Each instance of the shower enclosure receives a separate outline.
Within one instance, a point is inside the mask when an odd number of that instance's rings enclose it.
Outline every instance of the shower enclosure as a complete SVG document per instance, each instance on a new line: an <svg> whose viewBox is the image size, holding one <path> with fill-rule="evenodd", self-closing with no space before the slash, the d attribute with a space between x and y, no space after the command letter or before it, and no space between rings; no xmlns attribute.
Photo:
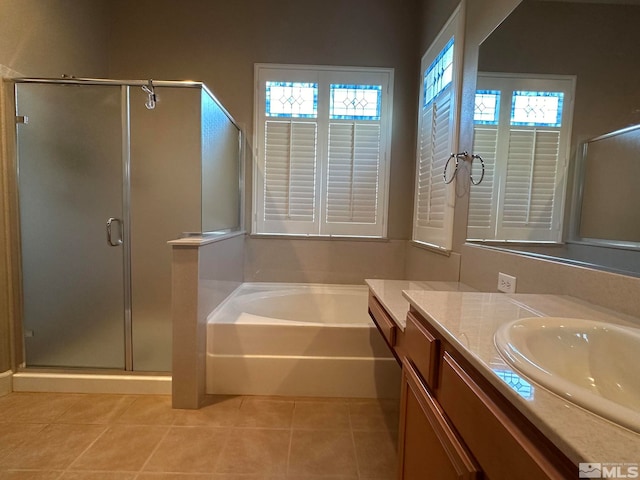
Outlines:
<svg viewBox="0 0 640 480"><path fill-rule="evenodd" d="M167 241L187 235L240 229L242 133L236 123L201 82L126 81L66 78L61 80L15 79L17 177L23 309L24 361L27 367L70 367L165 372L171 369L171 252Z"/></svg>

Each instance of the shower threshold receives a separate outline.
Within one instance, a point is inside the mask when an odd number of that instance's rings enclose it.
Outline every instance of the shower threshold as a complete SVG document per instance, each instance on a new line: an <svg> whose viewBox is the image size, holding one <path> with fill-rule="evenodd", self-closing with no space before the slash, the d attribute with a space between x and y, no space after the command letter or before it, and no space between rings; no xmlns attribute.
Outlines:
<svg viewBox="0 0 640 480"><path fill-rule="evenodd" d="M24 369L12 374L12 391L17 392L84 393L97 394L142 394L171 395L172 378L170 374L138 373L115 371L111 372L63 371Z"/></svg>

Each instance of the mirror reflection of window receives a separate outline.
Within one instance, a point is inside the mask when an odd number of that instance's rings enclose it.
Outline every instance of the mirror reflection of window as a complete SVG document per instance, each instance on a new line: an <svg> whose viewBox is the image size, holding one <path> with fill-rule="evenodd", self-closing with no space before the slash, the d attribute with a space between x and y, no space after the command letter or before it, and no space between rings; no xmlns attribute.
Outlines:
<svg viewBox="0 0 640 480"><path fill-rule="evenodd" d="M575 80L570 76L537 76L479 73L474 116L474 137L473 152L482 156L485 162L485 180L471 190L468 229L468 237L475 240L549 242L561 242L564 197L571 130L572 102Z"/></svg>
<svg viewBox="0 0 640 480"><path fill-rule="evenodd" d="M605 0L574 1L570 0L539 1L535 0L522 0L503 22L478 46L478 71L507 74L550 75L568 75L576 78L570 141L569 179L564 199L564 232L561 243L510 241L494 241L496 247L527 255L540 256L614 272L640 276L640 247L628 245L628 237L619 237L618 232L627 227L625 218L637 219L637 203L629 200L612 202L623 190L637 192L637 174L616 174L621 166L608 160L592 163L582 157L582 145L587 141L640 123L640 64L637 60L640 41L640 0L627 0L616 2ZM590 206L606 214L597 218L607 218L607 224L594 218L588 230L580 225L583 191L589 189ZM470 230L468 237L489 243L484 237ZM479 195L478 186L470 189L472 195ZM478 161L474 166L474 175L480 173ZM592 181L597 181L598 189L593 189Z"/></svg>

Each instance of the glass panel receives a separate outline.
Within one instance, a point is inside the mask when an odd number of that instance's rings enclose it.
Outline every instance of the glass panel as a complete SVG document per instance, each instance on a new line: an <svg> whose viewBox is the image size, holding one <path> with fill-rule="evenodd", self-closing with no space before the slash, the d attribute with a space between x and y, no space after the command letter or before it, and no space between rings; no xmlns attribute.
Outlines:
<svg viewBox="0 0 640 480"><path fill-rule="evenodd" d="M380 120L382 86L378 85L351 85L331 84L330 89L330 113L331 119L348 119L371 120Z"/></svg>
<svg viewBox="0 0 640 480"><path fill-rule="evenodd" d="M424 101L423 106L427 106L434 98L452 82L453 78L453 66L454 38L452 37L448 42L443 49L426 70L424 77Z"/></svg>
<svg viewBox="0 0 640 480"><path fill-rule="evenodd" d="M28 366L124 368L124 343L123 246L111 247L106 241L106 222L111 217L123 219L121 89L116 86L92 86L17 84L17 114L28 116L28 124L17 126L20 216L26 361ZM114 243L123 234L115 223L112 231Z"/></svg>
<svg viewBox="0 0 640 480"><path fill-rule="evenodd" d="M477 90L475 97L474 112L474 121L476 124L495 125L499 124L500 91L494 90Z"/></svg>
<svg viewBox="0 0 640 480"><path fill-rule="evenodd" d="M282 117L313 118L317 117L317 105L318 85L314 83L290 82L276 82L266 81L266 115L272 117Z"/></svg>
<svg viewBox="0 0 640 480"><path fill-rule="evenodd" d="M234 230L240 228L240 159L239 130L229 119L217 103L206 91L202 91L202 231L209 232L224 230Z"/></svg>
<svg viewBox="0 0 640 480"><path fill-rule="evenodd" d="M564 93L560 92L518 91L514 91L512 99L511 125L524 126L536 126L561 127L561 122Z"/></svg>
<svg viewBox="0 0 640 480"><path fill-rule="evenodd" d="M183 232L201 232L201 130L200 126L201 90L196 88L156 87L157 104L155 109L149 110L144 106L148 96L140 89L132 87L130 92L131 138L131 254L133 365L134 371L170 371L171 364L171 249L166 242L180 237Z"/></svg>

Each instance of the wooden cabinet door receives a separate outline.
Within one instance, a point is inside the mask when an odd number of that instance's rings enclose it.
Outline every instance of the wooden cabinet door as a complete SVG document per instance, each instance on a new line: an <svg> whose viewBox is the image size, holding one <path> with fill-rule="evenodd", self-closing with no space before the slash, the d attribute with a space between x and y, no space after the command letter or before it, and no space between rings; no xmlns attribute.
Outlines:
<svg viewBox="0 0 640 480"><path fill-rule="evenodd" d="M399 449L399 480L470 480L480 478L479 468L444 416L441 409L412 365L406 360L403 365L400 434Z"/></svg>

